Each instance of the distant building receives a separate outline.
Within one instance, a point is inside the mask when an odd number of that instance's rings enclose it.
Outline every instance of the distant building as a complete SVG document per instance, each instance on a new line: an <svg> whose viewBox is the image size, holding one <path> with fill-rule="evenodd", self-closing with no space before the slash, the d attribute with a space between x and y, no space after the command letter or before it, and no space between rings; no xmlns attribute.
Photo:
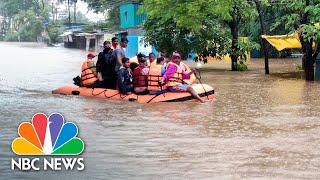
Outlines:
<svg viewBox="0 0 320 180"><path fill-rule="evenodd" d="M73 48L82 49L88 51L100 52L102 49L102 45L105 38L105 34L100 32L93 32L89 33L79 32L72 32L68 31L70 32L66 32L60 36L64 37L63 38L64 43L64 47L69 48Z"/></svg>
<svg viewBox="0 0 320 180"><path fill-rule="evenodd" d="M132 2L130 3L126 3L122 4L119 6L120 14L119 13L120 19L120 27L121 31L116 35L120 38L124 36L128 38L129 42L128 46L126 49L126 56L130 58L135 56L139 52L143 53L147 55L151 52L153 52L157 54L156 50L151 45L147 45L143 42L143 38L144 32L142 28L142 25L146 18L146 14L139 14L138 12L140 5L139 3Z"/></svg>
<svg viewBox="0 0 320 180"><path fill-rule="evenodd" d="M138 11L140 4L136 3L126 3L128 4L124 4L120 5L119 10L120 8L120 28L123 29L129 30L132 29L142 29L140 28L146 17L146 15L144 14L139 14Z"/></svg>
<svg viewBox="0 0 320 180"><path fill-rule="evenodd" d="M64 47L67 48L73 48L82 49L86 49L86 40L84 36L78 34L82 33L83 32L73 31L68 31L59 36L63 37Z"/></svg>
<svg viewBox="0 0 320 180"><path fill-rule="evenodd" d="M69 24L67 23L63 25L66 31L61 35L59 36L63 37L64 47L69 48L84 49L82 50L100 52L102 49L102 45L106 35L110 35L99 30L97 30L90 32L84 32L84 27L85 29L86 24L80 23L73 23Z"/></svg>
<svg viewBox="0 0 320 180"><path fill-rule="evenodd" d="M147 55L151 52L153 52L157 55L158 54L154 47L150 45L146 45L143 39L144 32L142 28L142 25L146 18L146 14L139 14L138 11L140 4L135 2L128 3L124 3L119 5L120 28L122 30L114 35L119 38L119 40L123 37L127 37L129 41L128 47L126 49L126 56L130 58L136 56L137 53L141 52ZM67 31L62 35L64 42L64 46L67 48L72 48L83 49L87 51L91 51L100 52L102 49L102 45L104 40L110 40L114 36L104 32L91 32L87 33L82 31L83 27L83 24L71 24L67 26Z"/></svg>

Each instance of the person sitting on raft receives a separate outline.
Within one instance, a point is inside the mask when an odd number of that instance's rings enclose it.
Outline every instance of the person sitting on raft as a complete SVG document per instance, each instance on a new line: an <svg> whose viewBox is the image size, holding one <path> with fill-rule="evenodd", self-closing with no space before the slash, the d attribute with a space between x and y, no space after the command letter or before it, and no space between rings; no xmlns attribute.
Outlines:
<svg viewBox="0 0 320 180"><path fill-rule="evenodd" d="M147 88L148 84L148 77L149 69L147 66L146 61L146 57L144 54L140 53L137 55L138 63L139 61L139 66L134 69L133 74L133 80L134 92L138 94L148 94Z"/></svg>
<svg viewBox="0 0 320 180"><path fill-rule="evenodd" d="M128 58L124 57L123 59L122 57L122 65L119 69L117 73L118 81L118 90L123 94L129 94L134 90L133 87L133 83L132 76L130 68L130 62Z"/></svg>
<svg viewBox="0 0 320 180"><path fill-rule="evenodd" d="M161 66L161 73L163 76L166 70L165 62L165 58L163 57L159 57L158 59L157 57L156 65L159 69Z"/></svg>
<svg viewBox="0 0 320 180"><path fill-rule="evenodd" d="M152 52L150 53L149 54L149 59L148 66L151 67L151 66L156 64L156 57L154 53Z"/></svg>
<svg viewBox="0 0 320 180"><path fill-rule="evenodd" d="M166 88L164 85L159 84L159 82L161 82L163 78L161 77L164 75L165 71L165 67L164 65L165 61L164 57L158 57L155 65L150 66L149 74L147 78L148 80L148 85L147 90L148 90L150 94L154 94L155 95L164 93Z"/></svg>
<svg viewBox="0 0 320 180"><path fill-rule="evenodd" d="M82 68L81 77L82 86L87 87L95 87L98 83L99 81L97 77L97 73L95 64L93 60L93 59L95 56L92 52L88 53L87 58L82 64Z"/></svg>
<svg viewBox="0 0 320 180"><path fill-rule="evenodd" d="M183 71L187 72L188 73L193 72L189 66L183 62L181 61L179 65ZM189 79L185 79L184 82L186 84L190 85L194 83L196 79L196 77L194 73L191 74Z"/></svg>
<svg viewBox="0 0 320 180"><path fill-rule="evenodd" d="M188 73L185 71L180 67L181 57L179 53L175 52L174 52L171 59L171 62L168 63L165 74L163 76L163 80L162 78L161 84L165 84L170 92L188 92L192 94L192 96L199 100L199 101L203 103L204 102L195 90L190 86L189 85L184 83L184 79L189 79L194 70Z"/></svg>

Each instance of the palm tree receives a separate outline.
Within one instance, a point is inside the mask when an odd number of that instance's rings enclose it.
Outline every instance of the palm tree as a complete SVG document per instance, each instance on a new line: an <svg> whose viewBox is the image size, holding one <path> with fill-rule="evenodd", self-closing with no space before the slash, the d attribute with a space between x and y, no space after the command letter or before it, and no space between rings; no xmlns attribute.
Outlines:
<svg viewBox="0 0 320 180"><path fill-rule="evenodd" d="M73 0L74 6L74 23L76 23L76 11L77 13L76 8L77 0Z"/></svg>
<svg viewBox="0 0 320 180"><path fill-rule="evenodd" d="M70 5L70 0L57 0L59 4L60 3L65 3L63 2L67 1L67 5L68 17L68 22L69 26L71 23L71 18Z"/></svg>

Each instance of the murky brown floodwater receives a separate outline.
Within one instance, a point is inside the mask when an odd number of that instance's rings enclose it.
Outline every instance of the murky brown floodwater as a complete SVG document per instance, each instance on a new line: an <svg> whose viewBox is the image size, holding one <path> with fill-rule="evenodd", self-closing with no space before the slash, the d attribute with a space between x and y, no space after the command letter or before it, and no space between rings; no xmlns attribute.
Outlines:
<svg viewBox="0 0 320 180"><path fill-rule="evenodd" d="M218 97L212 104L184 103L162 103L145 105L127 102L102 100L70 96L53 96L51 90L63 85L72 83L72 77L79 74L81 62L85 56L84 51L47 47L31 44L0 43L0 123L0 179L156 179L223 179L272 178L281 179L320 178L320 84L293 78L282 78L286 75L279 74L268 76L263 75L263 62L253 61L249 72L234 72L223 70L220 64L210 65L210 72L203 72L203 81L214 86ZM10 159L15 156L11 151L11 142L17 135L18 124L23 121L30 121L33 115L40 111L46 113L59 112L63 114L66 120L76 122L80 129L80 136L86 143L86 149L82 155L85 159L86 169L80 172L74 171L21 172L10 170ZM299 60L271 60L271 72L284 72L294 69Z"/></svg>

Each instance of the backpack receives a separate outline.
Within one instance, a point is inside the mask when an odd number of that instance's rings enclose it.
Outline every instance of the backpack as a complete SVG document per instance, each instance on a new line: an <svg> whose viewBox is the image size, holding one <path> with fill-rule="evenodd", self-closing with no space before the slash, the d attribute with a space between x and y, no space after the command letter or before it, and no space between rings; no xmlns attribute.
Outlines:
<svg viewBox="0 0 320 180"><path fill-rule="evenodd" d="M74 83L72 83L80 87L83 87L82 81L80 77L81 76L76 76L78 77L73 78Z"/></svg>

